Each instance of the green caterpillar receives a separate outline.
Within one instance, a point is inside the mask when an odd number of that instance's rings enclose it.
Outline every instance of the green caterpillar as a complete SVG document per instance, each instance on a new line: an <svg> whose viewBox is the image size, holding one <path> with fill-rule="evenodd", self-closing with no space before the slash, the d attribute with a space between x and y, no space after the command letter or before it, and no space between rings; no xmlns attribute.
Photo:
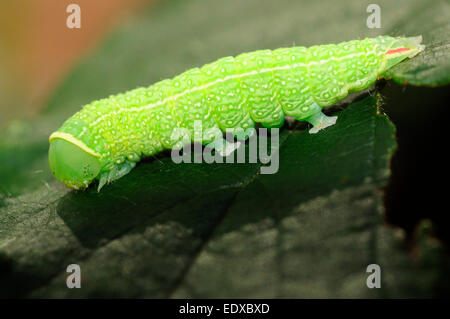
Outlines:
<svg viewBox="0 0 450 319"><path fill-rule="evenodd" d="M139 88L90 103L66 121L61 128L50 135L49 162L53 174L66 185L76 190L87 188L92 181L99 180L99 190L104 184L117 179L128 173L142 157L152 155L167 149L179 147L179 141L172 138L173 129L182 128L190 132L190 141L194 140L194 122L201 119L204 129L230 130L238 136L238 132L253 128L257 122L268 128L281 127L286 115L313 125L309 132L314 133L336 123L337 116L329 117L322 113L322 108L333 104L352 93L368 88L390 68L408 57L412 57L424 50L421 36L405 38L401 37L380 36L380 37L319 46L282 48L274 50L264 50L241 54L236 57L225 57L199 68L193 68L173 78L160 81L147 88ZM201 135L202 144L210 144L214 135Z"/></svg>

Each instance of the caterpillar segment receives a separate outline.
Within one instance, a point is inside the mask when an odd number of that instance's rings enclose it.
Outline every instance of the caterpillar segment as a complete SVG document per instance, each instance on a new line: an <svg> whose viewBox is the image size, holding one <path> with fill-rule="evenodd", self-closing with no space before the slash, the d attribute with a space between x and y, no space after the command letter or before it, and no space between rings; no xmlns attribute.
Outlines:
<svg viewBox="0 0 450 319"><path fill-rule="evenodd" d="M336 123L338 116L327 116L322 112L323 108L334 104L351 93L363 90L369 87L390 68L407 58L411 58L424 50L421 36L406 38L400 37L380 36L380 37L319 46L282 48L274 50L261 50L223 58L199 68L193 68L173 78L160 81L146 88L139 88L90 103L70 118L55 132L50 135L49 162L53 174L66 185L74 189L85 189L95 180L99 180L98 189L130 172L142 156L154 155L166 149L179 148L186 144L199 141L205 145L212 146L221 154L226 155L233 151L248 137L243 132L253 128L258 123L267 128L282 127L286 115L309 123L313 126L309 131L312 135ZM233 143L226 142L222 137L224 132L232 132L240 141ZM196 121L202 122L202 131L195 130ZM183 134L173 134L180 128Z"/></svg>

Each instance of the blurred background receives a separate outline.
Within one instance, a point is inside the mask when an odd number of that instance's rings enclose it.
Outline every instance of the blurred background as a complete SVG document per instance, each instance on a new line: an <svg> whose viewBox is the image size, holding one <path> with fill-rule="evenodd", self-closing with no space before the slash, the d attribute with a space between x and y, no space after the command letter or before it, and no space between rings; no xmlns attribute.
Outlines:
<svg viewBox="0 0 450 319"><path fill-rule="evenodd" d="M92 50L105 36L110 30L137 12L144 6L150 5L158 0L46 0L0 1L0 127L13 118L22 117L28 117L35 114L43 108L51 93L75 64ZM66 12L67 5L77 3L82 9L82 27L72 29L65 27L67 17L71 14Z"/></svg>

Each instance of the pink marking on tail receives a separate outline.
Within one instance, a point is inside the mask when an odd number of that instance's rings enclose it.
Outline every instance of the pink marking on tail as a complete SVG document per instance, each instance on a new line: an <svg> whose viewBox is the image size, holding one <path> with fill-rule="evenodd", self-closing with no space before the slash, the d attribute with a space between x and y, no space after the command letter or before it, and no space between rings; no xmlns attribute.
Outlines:
<svg viewBox="0 0 450 319"><path fill-rule="evenodd" d="M408 51L411 49L407 48L398 48L396 49L389 50L385 53L386 55L391 54L398 53Z"/></svg>

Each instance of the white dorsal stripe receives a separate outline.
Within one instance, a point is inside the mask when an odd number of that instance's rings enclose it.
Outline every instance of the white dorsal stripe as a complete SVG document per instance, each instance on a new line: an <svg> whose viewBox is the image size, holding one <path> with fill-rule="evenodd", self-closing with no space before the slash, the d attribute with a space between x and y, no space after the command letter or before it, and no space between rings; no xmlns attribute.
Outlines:
<svg viewBox="0 0 450 319"><path fill-rule="evenodd" d="M375 54L377 51L371 51L367 53L363 52L350 54L345 56L337 57L332 57L319 61L312 61L308 63L296 63L270 68L264 68L257 71L256 70L240 74L228 75L222 78L217 79L214 81L204 84L200 86L191 88L157 102L137 107L122 108L117 111L107 113L101 116L89 125L90 127L94 126L114 114L115 115L126 112L138 112L146 109L150 109L167 103L167 102L175 100L183 96L193 92L202 90L215 85L219 83L233 79L241 78L253 75L281 70L293 69L299 67L308 67L314 65L324 64L330 61L341 61L345 59L366 55ZM380 55L385 53L383 51Z"/></svg>

